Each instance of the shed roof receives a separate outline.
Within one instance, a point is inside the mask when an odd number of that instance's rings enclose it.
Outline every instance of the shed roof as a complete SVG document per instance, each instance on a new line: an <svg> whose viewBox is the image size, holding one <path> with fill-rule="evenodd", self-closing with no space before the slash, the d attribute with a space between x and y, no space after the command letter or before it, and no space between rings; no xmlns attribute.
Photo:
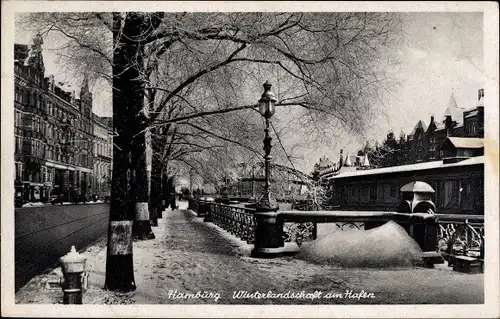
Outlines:
<svg viewBox="0 0 500 319"><path fill-rule="evenodd" d="M429 162L388 167L374 169L353 171L353 172L340 173L340 174L327 178L330 179L339 179L349 177L371 175L394 173L409 171L415 171L438 168L443 167L448 167L463 166L484 164L484 155L470 158L456 163L450 163L444 164L442 160Z"/></svg>
<svg viewBox="0 0 500 319"><path fill-rule="evenodd" d="M481 138L474 138L454 137L448 137L447 139L457 148L483 148L484 146L484 140Z"/></svg>

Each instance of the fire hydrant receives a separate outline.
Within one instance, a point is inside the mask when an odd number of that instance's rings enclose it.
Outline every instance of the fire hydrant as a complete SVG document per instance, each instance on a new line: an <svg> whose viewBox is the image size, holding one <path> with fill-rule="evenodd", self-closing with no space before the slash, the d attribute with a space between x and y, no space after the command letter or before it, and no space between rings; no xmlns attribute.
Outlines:
<svg viewBox="0 0 500 319"><path fill-rule="evenodd" d="M63 294L64 292L63 300L63 304L82 304L82 280L85 270L86 257L82 255L77 252L74 246L72 246L70 252L64 256L60 258L60 262L62 266L63 276L64 274L64 280L62 284Z"/></svg>

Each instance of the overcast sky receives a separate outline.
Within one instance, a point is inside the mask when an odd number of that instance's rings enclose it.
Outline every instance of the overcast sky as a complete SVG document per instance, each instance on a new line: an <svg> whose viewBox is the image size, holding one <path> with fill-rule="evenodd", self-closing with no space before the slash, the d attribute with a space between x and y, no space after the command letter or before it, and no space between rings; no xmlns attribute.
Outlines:
<svg viewBox="0 0 500 319"><path fill-rule="evenodd" d="M379 120L372 123L372 130L366 133L370 139L381 141L390 128L397 136L402 129L407 135L419 119L429 122L431 114L435 116L437 120L441 120L453 91L458 106L467 109L475 106L477 99L477 90L484 86L483 71L483 13L431 13L407 13L404 29L405 40L401 48L396 53L403 62L395 76L401 84L385 97L383 105L378 105L382 110ZM311 170L313 166L323 154L336 162L340 148L353 153L362 142L355 143L338 141L333 147L310 150L303 163L297 163L297 167L307 172ZM56 81L71 82L72 80L57 67L54 54L49 50L57 46L52 39L46 38L44 44L44 60L47 74L55 74ZM102 116L111 116L111 93L95 85L93 89L95 99L94 112ZM16 29L15 43L30 43L33 35Z"/></svg>

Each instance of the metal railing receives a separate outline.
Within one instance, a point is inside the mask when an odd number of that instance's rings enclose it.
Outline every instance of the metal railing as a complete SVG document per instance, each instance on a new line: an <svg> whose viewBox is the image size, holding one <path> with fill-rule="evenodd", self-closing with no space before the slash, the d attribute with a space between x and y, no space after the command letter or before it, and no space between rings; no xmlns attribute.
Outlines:
<svg viewBox="0 0 500 319"><path fill-rule="evenodd" d="M427 224L424 219L427 214L415 213L352 211L282 211L277 213L277 222L283 224L283 230L282 235L284 242L295 242L300 246L303 242L317 239L317 223L332 223L340 230L352 229L361 230L365 229L368 223L384 223L392 220L402 225ZM450 256L467 256L484 260L484 216L476 215L434 214L437 228L436 252L441 252L445 259ZM248 243L254 243L256 226L255 209L240 207L212 202L205 202L205 214L209 215L213 223Z"/></svg>
<svg viewBox="0 0 500 319"><path fill-rule="evenodd" d="M453 263L451 256L466 256L484 260L484 216L480 215L465 215L437 214L437 223L439 227L437 237L437 251L441 252L444 258Z"/></svg>
<svg viewBox="0 0 500 319"><path fill-rule="evenodd" d="M376 212L354 211L284 211L279 214L278 218L284 221L283 233L284 242L294 242L300 247L303 242L317 239L317 223L330 223L335 225L339 230L352 229L360 230L365 228L366 222L386 222L392 220L409 221L410 218L408 214L393 212Z"/></svg>
<svg viewBox="0 0 500 319"><path fill-rule="evenodd" d="M218 226L250 244L254 242L255 238L255 232L256 222L254 212L255 214L255 209L234 206L216 203L207 203L206 215L210 215L212 222Z"/></svg>
<svg viewBox="0 0 500 319"><path fill-rule="evenodd" d="M360 230L365 229L366 222L386 222L390 220L398 221L403 224L411 222L411 215L394 212L376 212L322 211L284 211L279 215L285 221L284 228L284 235L285 241L295 241L299 246L305 241L313 240L317 238L317 223L333 223L339 230L354 229ZM438 228L436 245L435 249L442 254L445 259L450 260L449 256L466 256L484 260L484 216L478 215L435 214Z"/></svg>

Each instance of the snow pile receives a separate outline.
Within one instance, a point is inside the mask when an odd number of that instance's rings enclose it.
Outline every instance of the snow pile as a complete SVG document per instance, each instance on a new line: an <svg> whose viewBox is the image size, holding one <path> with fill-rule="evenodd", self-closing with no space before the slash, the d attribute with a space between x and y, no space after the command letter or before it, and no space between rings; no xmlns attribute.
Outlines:
<svg viewBox="0 0 500 319"><path fill-rule="evenodd" d="M31 207L44 206L45 204L41 202L29 202L27 203L22 205L22 207Z"/></svg>
<svg viewBox="0 0 500 319"><path fill-rule="evenodd" d="M391 221L379 227L365 231L361 230L353 230L337 231L311 242L307 242L302 245L301 251L297 257L307 260L323 264L333 264L345 267L392 267L411 266L419 263L421 259L421 250L417 243L411 238L401 226Z"/></svg>

